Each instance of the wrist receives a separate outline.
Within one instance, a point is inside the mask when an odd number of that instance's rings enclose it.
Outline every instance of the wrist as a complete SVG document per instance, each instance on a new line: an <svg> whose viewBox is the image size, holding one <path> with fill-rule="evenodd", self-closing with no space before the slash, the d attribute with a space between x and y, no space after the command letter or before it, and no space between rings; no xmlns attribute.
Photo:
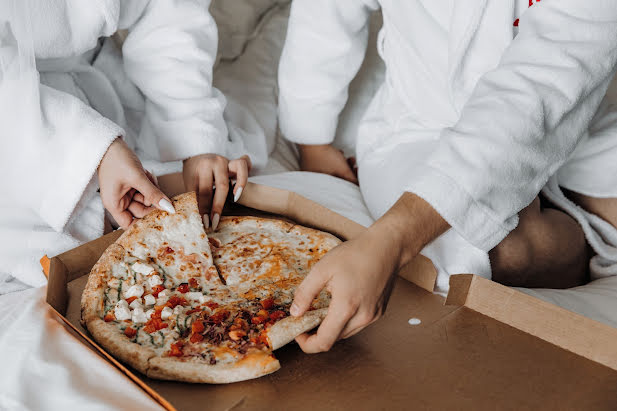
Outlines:
<svg viewBox="0 0 617 411"><path fill-rule="evenodd" d="M396 262L397 269L401 268L412 260L428 244L449 229L449 225L437 212L431 205L421 198L414 194L406 192L399 199L388 211L369 228L367 234L373 236L384 239L384 246L389 248Z"/></svg>

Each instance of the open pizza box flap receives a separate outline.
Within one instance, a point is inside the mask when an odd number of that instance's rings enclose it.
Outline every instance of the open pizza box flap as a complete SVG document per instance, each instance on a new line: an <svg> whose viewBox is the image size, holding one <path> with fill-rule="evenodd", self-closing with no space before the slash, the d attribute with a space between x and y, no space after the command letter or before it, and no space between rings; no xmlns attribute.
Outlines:
<svg viewBox="0 0 617 411"><path fill-rule="evenodd" d="M206 408L212 410L271 409L339 409L474 408L529 408L614 409L617 405L617 329L613 328L477 276L466 274L451 277L451 288L446 300L431 293L437 274L430 260L420 257L400 271L385 317L353 337L339 342L327 353L307 356L293 343L274 352L283 367L273 374L258 379L225 385L192 384L152 380L121 364L94 342L80 323L80 298L90 270L103 251L122 234L117 231L50 259L44 257L41 262L48 277L47 301L73 332L165 408L187 410ZM226 211L227 215L257 215L272 214L331 233L344 240L351 239L363 231L364 227L292 192L249 183L239 203L243 206ZM182 192L177 176L170 176L161 180L162 187L170 196ZM420 319L420 324L412 326L411 318Z"/></svg>

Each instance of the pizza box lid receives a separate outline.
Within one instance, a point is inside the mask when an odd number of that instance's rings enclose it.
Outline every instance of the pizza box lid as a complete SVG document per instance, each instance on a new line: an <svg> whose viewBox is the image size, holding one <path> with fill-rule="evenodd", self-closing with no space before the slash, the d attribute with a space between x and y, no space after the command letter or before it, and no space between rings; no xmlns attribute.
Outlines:
<svg viewBox="0 0 617 411"><path fill-rule="evenodd" d="M428 259L418 258L398 274L386 315L354 337L339 342L327 353L306 355L293 343L274 352L281 363L280 371L257 379L226 385L193 384L153 380L121 364L94 342L79 322L81 294L87 280L87 274L103 252L121 233L117 231L52 258L43 258L41 262L48 277L47 301L73 332L167 410L202 409L205 403L210 410L311 409L406 409L410 408L453 409L537 408L558 409L615 409L617 405L617 329L595 321L477 276L466 274L451 277L451 289L446 299L431 293L436 276L435 269ZM348 240L363 231L363 227L323 207L292 192L249 183L240 202L245 208L227 211L227 215L236 214L262 215L266 212L332 233ZM170 195L178 194L177 177L161 181L162 188ZM177 181L170 187L165 187L166 182Z"/></svg>

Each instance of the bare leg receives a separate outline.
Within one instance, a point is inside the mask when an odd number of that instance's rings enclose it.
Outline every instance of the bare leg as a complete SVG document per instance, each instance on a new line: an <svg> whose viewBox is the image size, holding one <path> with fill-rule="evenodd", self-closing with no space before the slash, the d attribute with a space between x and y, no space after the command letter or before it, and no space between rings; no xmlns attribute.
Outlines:
<svg viewBox="0 0 617 411"><path fill-rule="evenodd" d="M565 195L572 201L587 211L600 217L608 222L617 228L617 198L595 198L564 189L562 189Z"/></svg>
<svg viewBox="0 0 617 411"><path fill-rule="evenodd" d="M567 214L554 208L542 208L540 199L536 198L530 205L519 213L519 225L499 245L489 252L494 281L511 286L543 288L568 288L584 284L587 280L590 251L581 228L577 222Z"/></svg>

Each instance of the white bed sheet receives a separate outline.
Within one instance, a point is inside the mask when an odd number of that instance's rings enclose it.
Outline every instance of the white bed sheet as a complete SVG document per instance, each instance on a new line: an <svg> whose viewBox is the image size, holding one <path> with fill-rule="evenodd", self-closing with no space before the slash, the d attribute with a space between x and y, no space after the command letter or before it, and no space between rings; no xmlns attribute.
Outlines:
<svg viewBox="0 0 617 411"><path fill-rule="evenodd" d="M76 339L48 307L44 302L45 288L33 289L11 278L10 273L4 273L0 278L0 372L0 409L16 410L27 409L45 410L68 409L88 410L121 409L160 409L158 405L126 379L123 375ZM345 181L324 175L297 172L298 160L295 148L276 135L276 73L277 61L286 27L287 10L280 0L262 0L252 3L246 0L245 9L257 9L261 16L270 19L258 22L260 32L242 37L247 42L243 47L233 46L233 50L244 50L244 58L235 56L227 62L223 61L217 70L221 88L244 101L250 111L255 115L273 143L269 162L259 175L250 179L255 182L295 191L365 226L369 225L372 221L357 187ZM617 326L617 277L599 280L585 286L570 290L522 290L530 294L613 326ZM354 143L355 125L365 109L370 97L383 77L383 67L372 47L363 68L350 89L351 100L341 117L342 121L336 143L349 154ZM373 37L379 24L378 16L373 23ZM232 65L239 62L246 66L244 70ZM237 83L245 75L247 84ZM242 99L242 89L247 92L246 98Z"/></svg>

